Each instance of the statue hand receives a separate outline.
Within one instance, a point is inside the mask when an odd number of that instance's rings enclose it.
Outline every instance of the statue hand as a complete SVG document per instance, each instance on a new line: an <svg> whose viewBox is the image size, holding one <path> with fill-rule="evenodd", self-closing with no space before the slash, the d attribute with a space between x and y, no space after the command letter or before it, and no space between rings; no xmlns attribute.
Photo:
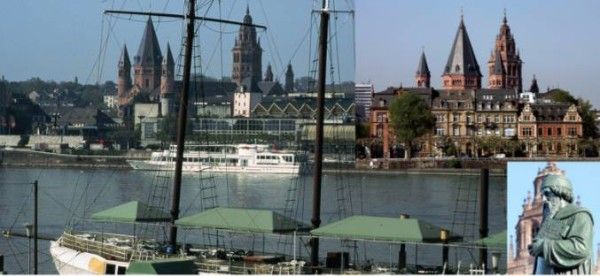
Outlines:
<svg viewBox="0 0 600 276"><path fill-rule="evenodd" d="M543 248L543 239L535 238L534 237L533 243L529 245L528 244L528 249L531 256L538 256L542 254Z"/></svg>

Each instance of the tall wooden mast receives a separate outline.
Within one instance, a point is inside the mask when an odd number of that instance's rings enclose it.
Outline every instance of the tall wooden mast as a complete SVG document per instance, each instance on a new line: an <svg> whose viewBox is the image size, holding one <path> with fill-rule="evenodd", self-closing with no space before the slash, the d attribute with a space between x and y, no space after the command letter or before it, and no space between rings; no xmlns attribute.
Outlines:
<svg viewBox="0 0 600 276"><path fill-rule="evenodd" d="M196 0L188 0L188 11L186 15L162 13L144 12L109 10L105 11L106 14L122 14L178 18L187 20L186 31L186 38L184 48L184 58L182 86L182 90L180 96L180 104L178 116L177 147L176 155L175 174L172 188L171 211L170 209L171 218L170 220L171 224L169 232L169 243L174 249L177 242L177 228L174 222L179 218L182 174L182 168L187 118L188 97L189 93L191 73L192 53L194 34L195 20L256 27L267 30L265 26L227 20L203 17L196 17L195 12L195 6Z"/></svg>

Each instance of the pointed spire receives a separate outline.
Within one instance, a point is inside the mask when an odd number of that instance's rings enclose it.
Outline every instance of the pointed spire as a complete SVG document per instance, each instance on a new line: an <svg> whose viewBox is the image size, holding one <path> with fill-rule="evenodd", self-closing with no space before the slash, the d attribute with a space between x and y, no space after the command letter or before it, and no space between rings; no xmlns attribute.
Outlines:
<svg viewBox="0 0 600 276"><path fill-rule="evenodd" d="M273 74L271 64L269 63L266 70L265 74L264 81L268 82L272 82L273 80Z"/></svg>
<svg viewBox="0 0 600 276"><path fill-rule="evenodd" d="M170 44L168 42L167 44L167 52L165 56L162 61L162 64L165 65L170 66L174 65L174 59L170 48Z"/></svg>
<svg viewBox="0 0 600 276"><path fill-rule="evenodd" d="M129 56L127 48L125 44L124 43L121 55L119 59L118 66L121 67L130 67L131 65Z"/></svg>
<svg viewBox="0 0 600 276"><path fill-rule="evenodd" d="M457 31L451 51L444 72L446 74L455 74L475 76L482 76L470 41L468 35L466 28L463 22L463 17L461 13L461 21Z"/></svg>
<svg viewBox="0 0 600 276"><path fill-rule="evenodd" d="M505 9L504 7L504 9L503 24L507 24L506 7Z"/></svg>
<svg viewBox="0 0 600 276"><path fill-rule="evenodd" d="M135 63L138 65L158 65L162 60L162 55L156 34L151 17L149 17L145 28L144 34L141 41L137 54L135 57Z"/></svg>
<svg viewBox="0 0 600 276"><path fill-rule="evenodd" d="M495 58L493 72L493 74L500 75L504 75L504 67L501 58L500 52L497 50L496 49Z"/></svg>
<svg viewBox="0 0 600 276"><path fill-rule="evenodd" d="M534 73L531 85L529 90L530 92L539 93L539 89L537 81L535 74Z"/></svg>
<svg viewBox="0 0 600 276"><path fill-rule="evenodd" d="M246 13L243 20L243 23L248 24L252 24L252 18L249 11L249 4L247 4ZM243 25L242 27L244 27Z"/></svg>
<svg viewBox="0 0 600 276"><path fill-rule="evenodd" d="M418 67L416 73L418 75L425 75L430 76L430 73L426 59L426 57L424 51L423 51L421 55Z"/></svg>

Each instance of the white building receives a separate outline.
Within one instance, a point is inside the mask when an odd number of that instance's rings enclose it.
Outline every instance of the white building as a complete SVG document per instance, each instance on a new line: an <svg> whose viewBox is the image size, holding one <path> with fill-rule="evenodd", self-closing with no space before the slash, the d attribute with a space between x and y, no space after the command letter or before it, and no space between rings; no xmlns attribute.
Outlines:
<svg viewBox="0 0 600 276"><path fill-rule="evenodd" d="M262 98L262 93L254 93L249 91L245 91L244 87L240 85L240 89L234 93L233 110L233 116L250 117L251 112L260 102Z"/></svg>
<svg viewBox="0 0 600 276"><path fill-rule="evenodd" d="M157 118L159 115L159 103L136 103L134 106L134 125L138 125L141 121L145 121L146 118Z"/></svg>
<svg viewBox="0 0 600 276"><path fill-rule="evenodd" d="M362 121L367 121L370 115L370 108L374 92L374 88L373 84L369 83L357 83L355 86L355 100L358 114L359 118L356 118Z"/></svg>
<svg viewBox="0 0 600 276"><path fill-rule="evenodd" d="M115 95L105 95L104 97L103 95L103 100L106 106L109 108L114 109L112 108L117 108L117 96Z"/></svg>

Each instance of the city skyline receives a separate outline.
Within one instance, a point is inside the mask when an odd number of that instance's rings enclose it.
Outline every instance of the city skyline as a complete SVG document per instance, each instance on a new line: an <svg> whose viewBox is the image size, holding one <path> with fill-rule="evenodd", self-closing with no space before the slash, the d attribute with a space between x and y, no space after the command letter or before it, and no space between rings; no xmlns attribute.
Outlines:
<svg viewBox="0 0 600 276"><path fill-rule="evenodd" d="M487 87L488 72L487 63L502 22L505 9L508 22L515 39L523 64L522 74L524 91L529 88L533 75L537 78L541 93L548 88L561 88L569 91L575 96L590 100L596 107L600 105L600 96L593 92L600 82L594 75L600 60L593 42L600 32L592 27L600 24L597 14L600 8L599 3L588 1L577 2L576 6L564 1L539 1L478 1L380 1L375 5L369 5L364 1L356 1L357 18L356 31L357 54L356 83L372 81L376 91L382 91L391 86L415 87L415 74L421 53L424 49L432 76L432 87L441 89L441 78L461 17L461 9L464 16L465 25L483 75L482 87Z"/></svg>
<svg viewBox="0 0 600 276"><path fill-rule="evenodd" d="M44 80L71 81L76 77L83 83L103 82L108 80L117 81L117 64L123 45L127 45L131 58L137 53L147 16L103 15L103 11L109 9L179 13L184 9L182 1L148 1L134 3L130 1L64 1L56 2L5 1L0 12L5 21L14 23L0 25L0 35L11 38L0 43L3 50L0 54L0 75L11 81L20 81L38 77ZM242 21L248 6L254 23L268 26L267 31L257 30L263 49L263 66L261 74L264 75L267 65L271 64L275 78L283 83L288 62L292 64L296 77L309 76L314 73L309 70L309 42L311 46L311 59L315 58L318 17L310 14L320 1L283 1L263 0L261 1L203 2L198 4L198 16L221 18L234 21ZM240 26L203 22L198 31L201 42L202 74L218 78L231 76L232 66L232 48ZM170 44L176 64L179 58L181 41L182 20L153 18L161 50L166 53L166 44ZM331 41L347 46L352 38L354 26L351 16L340 15L334 20L337 25ZM354 59L338 59L334 65L334 82L354 80ZM353 52L353 48L345 47L331 48L344 58ZM335 1L340 9L350 10L354 8L352 1ZM22 17L24 9L28 11L31 16ZM332 80L329 73L327 79Z"/></svg>

